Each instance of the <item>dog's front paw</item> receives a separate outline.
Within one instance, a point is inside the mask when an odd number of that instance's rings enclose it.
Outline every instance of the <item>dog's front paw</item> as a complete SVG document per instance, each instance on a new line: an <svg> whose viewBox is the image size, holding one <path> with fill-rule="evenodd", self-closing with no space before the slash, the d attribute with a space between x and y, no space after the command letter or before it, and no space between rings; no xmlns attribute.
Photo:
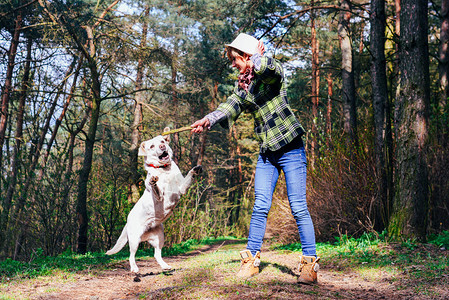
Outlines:
<svg viewBox="0 0 449 300"><path fill-rule="evenodd" d="M157 177L159 176L152 176L150 179L150 185L154 186L157 182L159 178Z"/></svg>
<svg viewBox="0 0 449 300"><path fill-rule="evenodd" d="M200 165L196 166L192 169L193 175L199 175L202 171L202 167L203 166Z"/></svg>

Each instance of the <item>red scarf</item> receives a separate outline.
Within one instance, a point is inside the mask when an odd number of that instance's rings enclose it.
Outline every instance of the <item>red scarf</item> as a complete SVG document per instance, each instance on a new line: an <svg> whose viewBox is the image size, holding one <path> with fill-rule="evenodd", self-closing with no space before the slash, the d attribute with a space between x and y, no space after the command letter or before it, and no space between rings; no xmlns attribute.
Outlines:
<svg viewBox="0 0 449 300"><path fill-rule="evenodd" d="M238 76L238 85L247 92L248 92L248 87L251 83L255 75L254 73L254 69L253 67L251 68L247 68L246 71Z"/></svg>

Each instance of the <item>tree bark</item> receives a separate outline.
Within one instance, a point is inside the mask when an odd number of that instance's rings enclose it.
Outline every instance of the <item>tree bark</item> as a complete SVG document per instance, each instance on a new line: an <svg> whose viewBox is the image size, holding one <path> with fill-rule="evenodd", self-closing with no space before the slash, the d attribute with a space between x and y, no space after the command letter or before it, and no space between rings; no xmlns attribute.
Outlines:
<svg viewBox="0 0 449 300"><path fill-rule="evenodd" d="M145 69L143 56L141 54L138 60L135 87L138 92L135 94L135 104L133 116L132 130L130 152L130 180L131 198L133 203L137 202L140 196L137 184L140 178L138 171L138 149L141 138L140 133L140 128L143 117L142 110L142 105L144 98L144 92L141 90L143 86L143 79L144 69ZM140 49L142 52L147 42L148 25L146 21L143 22L140 45ZM146 19L149 15L149 6L146 6L144 15Z"/></svg>
<svg viewBox="0 0 449 300"><path fill-rule="evenodd" d="M372 55L371 75L372 81L372 96L374 116L374 124L375 138L374 140L377 187L377 191L372 214L372 220L374 220L374 228L381 232L388 224L390 212L390 203L388 195L388 187L386 163L385 140L385 109L388 97L385 50L385 31L386 25L385 4L385 0L372 0L371 5L370 20L371 24L370 31L370 51Z"/></svg>
<svg viewBox="0 0 449 300"><path fill-rule="evenodd" d="M172 55L171 64L171 90L172 100L173 124L174 128L178 128L178 124L177 120L179 119L177 115L178 113L178 103L177 80L177 74L178 46L177 44L179 39L175 38L174 45L174 50ZM178 165L180 158L180 154L179 133L174 133L172 139L173 161Z"/></svg>
<svg viewBox="0 0 449 300"><path fill-rule="evenodd" d="M338 32L340 39L340 43L342 54L342 92L343 102L344 124L344 130L348 137L348 144L354 146L358 146L357 129L356 100L355 85L353 67L353 58L352 43L349 29L351 13L351 6L349 0L342 0L340 16L338 27Z"/></svg>
<svg viewBox="0 0 449 300"><path fill-rule="evenodd" d="M326 145L328 149L331 145L332 122L331 121L332 108L333 88L333 84L332 73L330 69L329 69L326 76L327 86L327 95L326 116ZM333 48L331 45L328 50L329 56L331 57L333 52Z"/></svg>
<svg viewBox="0 0 449 300"><path fill-rule="evenodd" d="M437 106L442 111L448 110L449 84L449 0L442 0L441 5L441 25L440 34L439 57L439 67L440 87L441 97Z"/></svg>
<svg viewBox="0 0 449 300"><path fill-rule="evenodd" d="M329 148L331 143L332 125L331 119L332 109L333 86L332 73L329 71L327 75L328 95L326 111L326 144L327 148Z"/></svg>
<svg viewBox="0 0 449 300"><path fill-rule="evenodd" d="M18 168L20 160L20 150L22 142L23 134L24 107L29 85L30 85L30 74L32 39L28 37L27 44L27 55L25 65L21 91L19 97L19 104L17 113L16 126L15 143L12 160L11 168L11 172L9 176L9 184L4 202L3 203L3 207L0 230L0 240L3 246L3 239L6 233L6 230L12 201L16 186L18 173ZM3 248L6 250L5 244Z"/></svg>
<svg viewBox="0 0 449 300"><path fill-rule="evenodd" d="M82 254L86 253L87 249L88 213L87 215L87 189L89 177L92 166L94 147L100 113L101 97L101 88L100 75L97 69L97 62L95 58L95 48L92 28L87 26L85 27L88 38L90 51L87 58L89 71L90 69L92 83L91 90L92 99L90 107L91 112L88 131L86 136L85 145L83 165L80 172L78 188L77 205L77 214L79 226L78 239L78 246L77 251Z"/></svg>
<svg viewBox="0 0 449 300"><path fill-rule="evenodd" d="M427 0L402 0L401 4L400 69L401 73L395 112L396 160L396 191L393 216L389 228L390 234L396 237L407 237L425 240L427 230L429 209L428 204L429 197L427 160L426 153L428 146L428 116L430 93L428 40L427 34L428 28L428 17Z"/></svg>
<svg viewBox="0 0 449 300"><path fill-rule="evenodd" d="M22 27L22 14L20 10L15 21L15 27L13 35L8 53L8 62L5 81L2 92L1 99L0 124L0 165L2 165L3 149L9 111L9 105L10 95L12 88L12 81L13 71L15 64L15 59L19 42L20 34Z"/></svg>
<svg viewBox="0 0 449 300"><path fill-rule="evenodd" d="M311 159L310 163L313 169L314 162L317 153L318 137L318 132L317 128L318 116L319 94L319 43L316 35L315 16L315 12L314 9L311 13L311 35L312 57L312 73L311 86L312 108L312 116L313 120L312 125L311 153ZM313 7L313 1L312 4Z"/></svg>

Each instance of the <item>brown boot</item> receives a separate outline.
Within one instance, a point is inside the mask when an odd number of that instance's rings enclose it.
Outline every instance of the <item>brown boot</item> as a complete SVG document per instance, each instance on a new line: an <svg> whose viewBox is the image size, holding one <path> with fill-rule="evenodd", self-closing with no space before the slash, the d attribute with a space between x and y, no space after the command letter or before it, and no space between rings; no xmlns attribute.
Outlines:
<svg viewBox="0 0 449 300"><path fill-rule="evenodd" d="M242 258L241 265L239 272L237 273L237 277L248 278L253 276L259 273L260 258L260 254L261 253L257 252L254 258L249 250L245 250L240 252L241 260Z"/></svg>
<svg viewBox="0 0 449 300"><path fill-rule="evenodd" d="M298 282L301 283L308 284L312 284L317 282L317 271L319 270L319 266L318 262L321 258L316 258L312 256L303 256L303 254L300 258L300 262L298 268L298 273L299 271L300 275L298 278Z"/></svg>

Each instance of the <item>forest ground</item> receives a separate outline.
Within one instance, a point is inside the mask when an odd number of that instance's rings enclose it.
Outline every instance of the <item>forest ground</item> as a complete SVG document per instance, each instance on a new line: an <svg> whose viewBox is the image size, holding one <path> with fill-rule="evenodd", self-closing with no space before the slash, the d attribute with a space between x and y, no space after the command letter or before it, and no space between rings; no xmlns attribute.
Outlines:
<svg viewBox="0 0 449 300"><path fill-rule="evenodd" d="M129 271L129 264L127 260L116 262L100 267L92 267L83 271L69 273L61 271L48 276L16 280L1 285L0 299L87 299L91 300L102 299L449 299L449 277L445 275L432 279L411 276L413 268L425 267L414 264L411 269L383 268L363 268L363 266L349 266L337 258L335 262L330 258L322 259L319 274L319 283L311 286L297 284L296 268L299 254L292 251L263 249L261 271L258 275L246 280L234 277L240 263L238 252L245 247L245 242L240 240L226 240L212 245L207 245L182 255L166 257L165 261L173 267L173 271L162 273L153 257L141 257L136 260L141 272L137 276ZM434 247L428 251L442 251ZM425 247L417 251L426 251Z"/></svg>

